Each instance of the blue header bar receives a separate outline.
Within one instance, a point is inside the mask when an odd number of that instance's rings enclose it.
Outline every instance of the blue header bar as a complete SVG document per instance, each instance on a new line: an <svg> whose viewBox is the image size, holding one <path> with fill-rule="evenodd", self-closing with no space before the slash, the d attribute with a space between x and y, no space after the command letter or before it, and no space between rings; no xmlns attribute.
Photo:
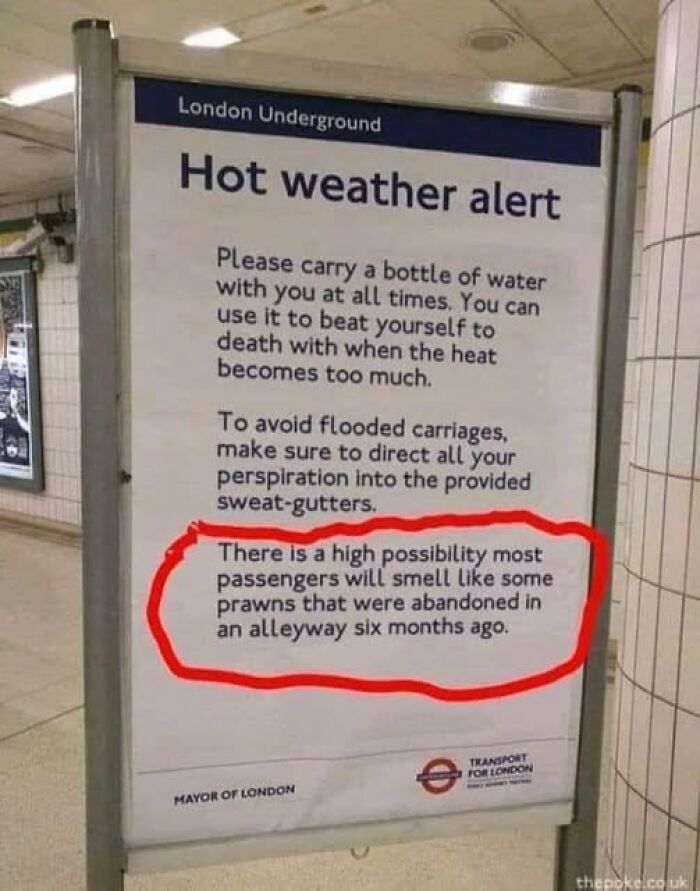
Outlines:
<svg viewBox="0 0 700 891"><path fill-rule="evenodd" d="M599 167L601 163L601 126L590 124L510 116L467 111L255 89L244 87L183 82L137 77L135 81L135 122L181 127L239 132L320 140L371 144L590 167Z"/></svg>

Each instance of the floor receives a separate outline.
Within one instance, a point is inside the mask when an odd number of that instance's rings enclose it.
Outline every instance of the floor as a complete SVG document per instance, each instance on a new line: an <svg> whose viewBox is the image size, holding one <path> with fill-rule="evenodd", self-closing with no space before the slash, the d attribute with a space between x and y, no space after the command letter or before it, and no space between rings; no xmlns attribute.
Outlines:
<svg viewBox="0 0 700 891"><path fill-rule="evenodd" d="M0 888L15 891L78 891L84 887L81 638L80 581L80 550L64 543L31 537L0 528ZM126 891L210 891L235 888L239 891L323 891L337 889L389 891L460 891L489 888L501 891L543 891L551 887L554 832L548 828L507 833L476 833L461 839L390 846L371 850L366 858L357 861L349 852L260 861L241 865L126 878Z"/></svg>

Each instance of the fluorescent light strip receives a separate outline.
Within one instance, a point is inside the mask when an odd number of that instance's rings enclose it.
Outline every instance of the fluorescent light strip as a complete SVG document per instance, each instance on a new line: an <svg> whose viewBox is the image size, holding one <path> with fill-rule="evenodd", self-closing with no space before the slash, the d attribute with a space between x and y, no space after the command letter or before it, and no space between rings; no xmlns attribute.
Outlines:
<svg viewBox="0 0 700 891"><path fill-rule="evenodd" d="M241 40L238 36L224 27L216 27L216 28L194 33L183 39L182 43L188 46L204 48L220 48L234 44Z"/></svg>
<svg viewBox="0 0 700 891"><path fill-rule="evenodd" d="M75 74L67 74L18 88L0 100L6 104L17 107L22 107L36 104L54 98L72 93L75 88Z"/></svg>

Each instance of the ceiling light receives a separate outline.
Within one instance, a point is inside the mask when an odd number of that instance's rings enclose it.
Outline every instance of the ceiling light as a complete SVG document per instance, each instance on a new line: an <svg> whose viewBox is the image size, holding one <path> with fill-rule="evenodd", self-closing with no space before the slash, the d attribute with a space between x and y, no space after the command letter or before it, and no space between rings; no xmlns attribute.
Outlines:
<svg viewBox="0 0 700 891"><path fill-rule="evenodd" d="M17 107L21 107L31 105L74 92L75 86L75 74L66 74L36 83L15 90L0 100L5 103Z"/></svg>
<svg viewBox="0 0 700 891"><path fill-rule="evenodd" d="M467 34L466 40L467 46L480 52L499 52L510 48L521 40L523 35L520 32L504 28L487 28L474 30Z"/></svg>
<svg viewBox="0 0 700 891"><path fill-rule="evenodd" d="M523 107L527 107L534 102L534 94L538 88L525 83L507 82L502 82L494 85L495 100L501 103L512 106Z"/></svg>
<svg viewBox="0 0 700 891"><path fill-rule="evenodd" d="M234 33L223 27L216 27L216 28L194 33L183 39L182 43L188 46L210 48L220 48L234 44L240 41L240 38Z"/></svg>

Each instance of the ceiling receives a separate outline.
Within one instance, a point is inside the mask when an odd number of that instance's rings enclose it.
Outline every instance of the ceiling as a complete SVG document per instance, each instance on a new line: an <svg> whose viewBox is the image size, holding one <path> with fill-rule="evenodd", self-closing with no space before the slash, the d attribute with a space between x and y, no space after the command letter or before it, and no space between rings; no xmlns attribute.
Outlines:
<svg viewBox="0 0 700 891"><path fill-rule="evenodd" d="M580 85L608 89L624 81L638 83L649 93L652 86L658 0L304 0L63 0L0 0L0 96L22 85L72 70L71 22L84 17L111 18L118 33L178 41L190 33L223 24L241 36L248 50L385 66L412 71L459 74L469 77ZM21 109L0 104L0 204L66 187L72 174L72 96ZM482 28L507 28L523 35L510 49L492 53L479 52L466 44L467 33ZM237 46L202 52L235 53Z"/></svg>

